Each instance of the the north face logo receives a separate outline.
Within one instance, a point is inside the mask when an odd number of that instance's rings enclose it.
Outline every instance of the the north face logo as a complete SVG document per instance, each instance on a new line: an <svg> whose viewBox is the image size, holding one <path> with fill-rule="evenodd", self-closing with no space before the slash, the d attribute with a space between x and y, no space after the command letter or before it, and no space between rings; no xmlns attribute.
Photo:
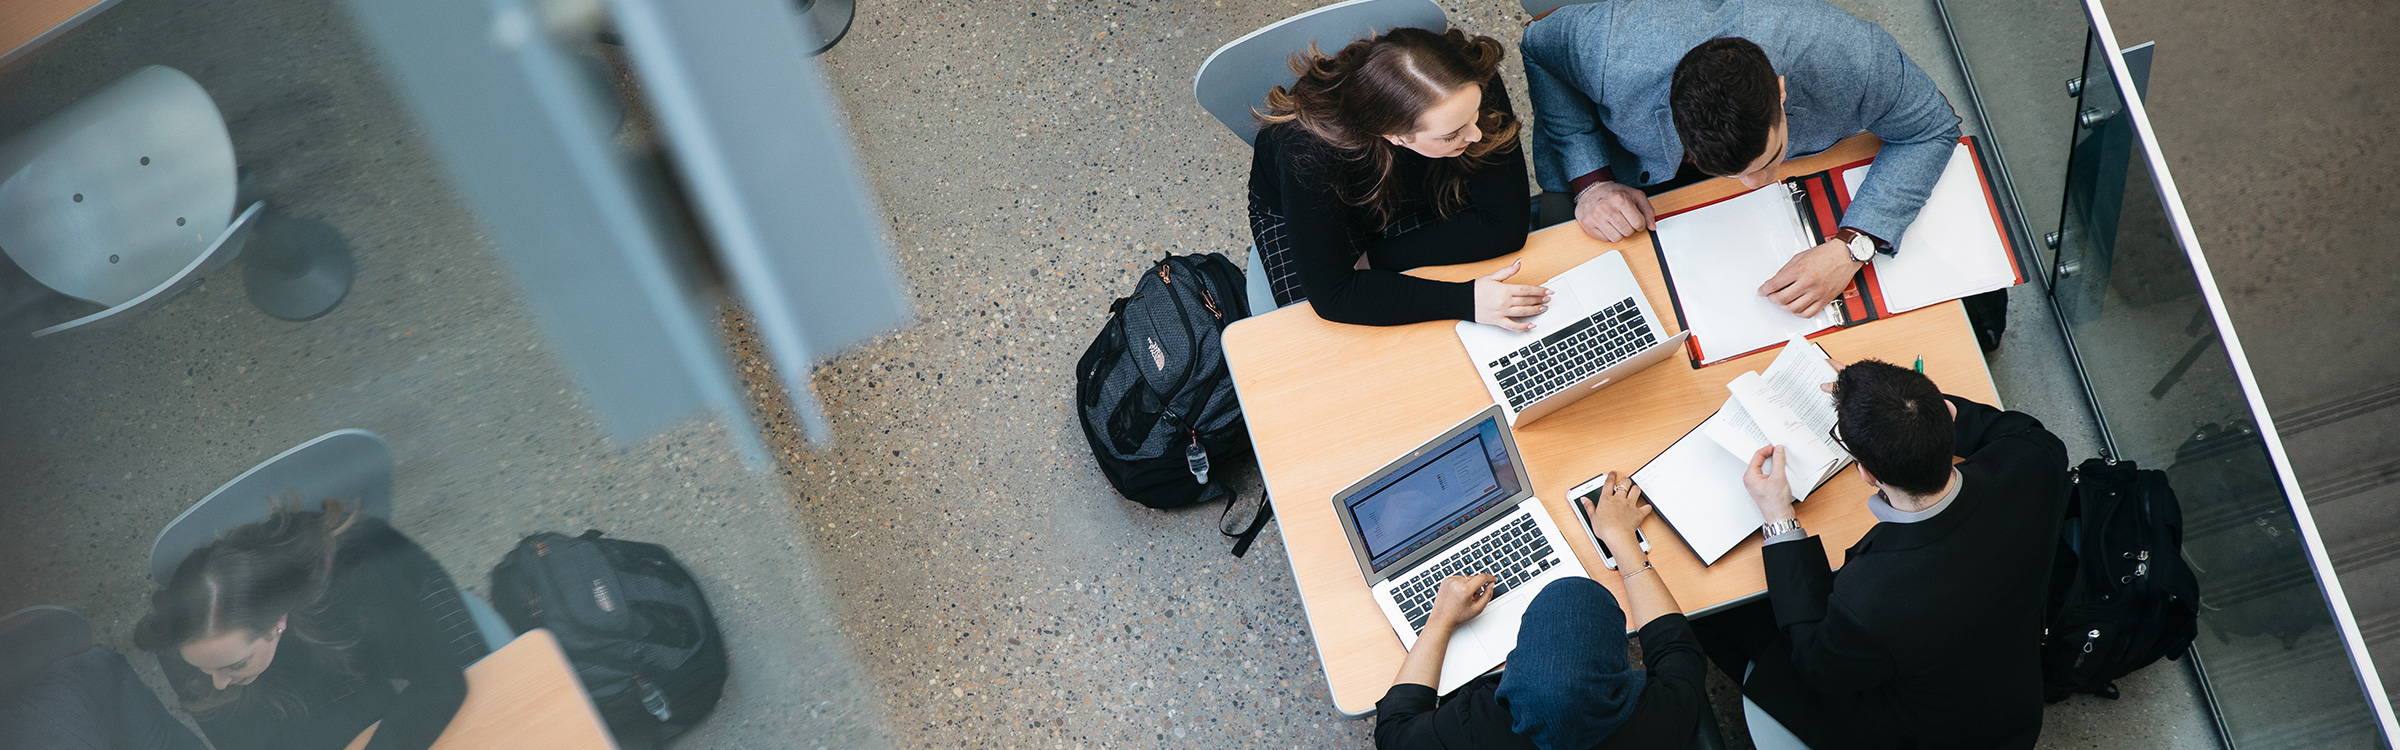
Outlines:
<svg viewBox="0 0 2400 750"><path fill-rule="evenodd" d="M1162 372L1166 368L1167 362L1166 354L1155 339L1147 339L1149 351L1154 364L1154 368Z"/></svg>
<svg viewBox="0 0 2400 750"><path fill-rule="evenodd" d="M601 580L595 578L592 582L592 592L598 606L604 611L613 612L616 606L607 585Z"/></svg>

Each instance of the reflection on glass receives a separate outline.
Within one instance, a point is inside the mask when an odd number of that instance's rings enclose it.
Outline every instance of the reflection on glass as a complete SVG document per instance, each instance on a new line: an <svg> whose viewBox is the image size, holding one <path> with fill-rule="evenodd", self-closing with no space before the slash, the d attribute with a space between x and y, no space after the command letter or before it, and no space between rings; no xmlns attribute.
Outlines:
<svg viewBox="0 0 2400 750"><path fill-rule="evenodd" d="M2074 0L1942 0L1939 8L1974 94L1975 102L1953 102L1959 107L1975 106L1983 131L1978 139L1988 148L1987 165L1997 165L2005 181L2003 202L2013 202L2028 235L2020 244L2035 251L2039 271L2046 274L2054 258L2042 235L2057 227L2077 99L2067 82L2080 76L2089 26L2082 6Z"/></svg>
<svg viewBox="0 0 2400 750"><path fill-rule="evenodd" d="M2091 48L2068 177L2053 295L2068 324L2087 387L2114 455L2166 471L2185 514L2184 552L2202 583L2201 633L2194 646L2230 741L2238 747L2367 747L2377 740L2374 720L2305 555L2299 532L2184 248L2178 243L2116 82L2096 41Z"/></svg>

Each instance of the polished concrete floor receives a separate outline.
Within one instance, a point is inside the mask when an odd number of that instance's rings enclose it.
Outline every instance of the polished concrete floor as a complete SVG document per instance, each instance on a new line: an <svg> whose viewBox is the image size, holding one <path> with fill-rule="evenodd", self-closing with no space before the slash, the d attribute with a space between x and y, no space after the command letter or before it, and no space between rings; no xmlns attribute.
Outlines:
<svg viewBox="0 0 2400 750"><path fill-rule="evenodd" d="M824 58L917 309L917 323L828 362L813 374L837 433L829 449L799 443L762 362L737 345L779 460L767 472L742 468L718 424L702 423L628 446L606 438L431 154L341 16L321 0L131 0L0 76L0 134L12 132L138 64L170 63L198 77L226 111L240 152L280 207L339 227L360 256L359 289L331 317L293 326L251 310L230 273L128 327L46 343L21 362L35 385L12 393L0 459L0 562L31 573L0 582L0 607L63 602L93 613L114 646L140 614L146 541L175 511L255 461L324 430L358 425L386 433L400 454L400 527L423 540L470 589L521 533L590 527L668 544L703 574L736 650L735 690L684 747L1369 747L1372 724L1335 715L1274 528L1241 560L1215 531L1217 507L1156 512L1118 498L1094 470L1069 406L1072 363L1137 273L1162 253L1242 252L1247 151L1191 101L1189 82L1201 59L1222 42L1317 3L1245 0L1142 4L1078 0L971 6L927 0L865 4L848 39ZM2122 701L2078 697L2049 709L2043 747L2214 747L2219 743L2186 666L2162 662L2127 679ZM2009 341L1990 361L2007 405L2042 417L2082 456L2097 451L2097 432L2037 287L2014 291ZM1889 29L1957 102L1965 87L1930 0L1840 3ZM1454 24L1513 43L1525 17L1510 1L1445 2ZM2079 57L2079 38L2040 40L2045 60ZM739 313L726 317L733 340L746 341Z"/></svg>

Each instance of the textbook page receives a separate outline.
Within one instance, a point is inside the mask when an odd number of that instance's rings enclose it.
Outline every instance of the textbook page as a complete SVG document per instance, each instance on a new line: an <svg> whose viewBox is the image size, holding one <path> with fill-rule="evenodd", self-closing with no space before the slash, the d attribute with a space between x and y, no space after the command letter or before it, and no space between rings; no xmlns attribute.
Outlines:
<svg viewBox="0 0 2400 750"><path fill-rule="evenodd" d="M1747 454L1739 458L1705 435L1727 427L1713 423L1733 418L1723 408L1691 434L1685 436L1632 475L1645 496L1707 566L1759 529L1764 520L1742 483L1742 472L1747 471Z"/></svg>
<svg viewBox="0 0 2400 750"><path fill-rule="evenodd" d="M1785 447L1785 470L1794 498L1803 498L1851 460L1830 435L1835 422L1833 398L1819 386L1837 377L1821 347L1798 338L1789 343L1764 372L1743 373L1727 385L1734 398L1758 424L1757 430L1773 443Z"/></svg>
<svg viewBox="0 0 2400 750"><path fill-rule="evenodd" d="M1758 287L1776 274L1793 256L1818 244L1809 238L1787 187L1780 182L1726 201L1658 220L1654 238L1663 256L1682 313L1708 364L1766 347L1789 338L1838 326L1840 319L1830 305L1813 318L1798 318L1758 292Z"/></svg>
<svg viewBox="0 0 2400 750"><path fill-rule="evenodd" d="M1996 227L1968 143L1958 143L1946 167L1913 223L1902 232L1895 255L1877 254L1873 261L1885 309L1894 314L2014 285L2018 279L2007 248ZM1841 175L1847 190L1855 196L1872 164L1850 169Z"/></svg>

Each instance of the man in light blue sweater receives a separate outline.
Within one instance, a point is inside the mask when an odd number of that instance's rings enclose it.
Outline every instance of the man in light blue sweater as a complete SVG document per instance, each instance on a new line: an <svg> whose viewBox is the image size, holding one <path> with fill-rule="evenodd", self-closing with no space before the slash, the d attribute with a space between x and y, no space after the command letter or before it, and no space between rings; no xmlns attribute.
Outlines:
<svg viewBox="0 0 2400 750"><path fill-rule="evenodd" d="M1844 216L1839 237L1796 256L1758 291L1796 315L1809 316L1838 296L1873 252L1890 253L1938 180L1959 137L1958 118L1938 89L1883 29L1820 0L1612 0L1563 7L1529 24L1520 44L1536 114L1535 172L1542 189L1574 195L1576 220L1593 237L1611 242L1656 226L1647 194L1712 176L1732 177L1751 189L1768 185L1785 158L1813 154L1862 131L1876 134L1885 144Z"/></svg>

